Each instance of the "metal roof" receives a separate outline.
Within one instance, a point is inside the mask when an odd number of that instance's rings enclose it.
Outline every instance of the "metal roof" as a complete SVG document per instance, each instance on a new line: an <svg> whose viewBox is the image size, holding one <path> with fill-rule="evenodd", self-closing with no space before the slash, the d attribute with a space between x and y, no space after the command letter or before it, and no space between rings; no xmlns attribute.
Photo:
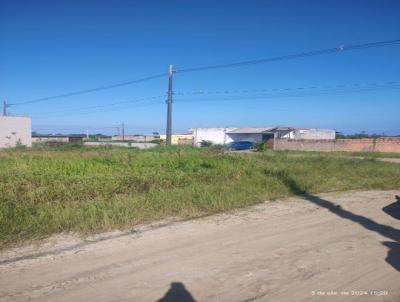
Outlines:
<svg viewBox="0 0 400 302"><path fill-rule="evenodd" d="M227 133L234 134L254 134L267 132L275 129L275 127L271 127L267 128L237 128L233 130L227 132Z"/></svg>

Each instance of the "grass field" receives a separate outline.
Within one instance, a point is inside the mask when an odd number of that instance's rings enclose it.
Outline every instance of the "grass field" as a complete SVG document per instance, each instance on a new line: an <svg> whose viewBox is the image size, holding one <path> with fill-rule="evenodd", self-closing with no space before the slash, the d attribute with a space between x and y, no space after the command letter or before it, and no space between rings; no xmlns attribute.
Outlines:
<svg viewBox="0 0 400 302"><path fill-rule="evenodd" d="M400 189L400 165L369 160L354 159L334 154L298 153L294 156L288 152L268 152L257 154L225 154L217 150L198 148L159 148L143 151L130 149L69 147L55 150L45 148L26 150L0 151L0 248L57 233L70 231L85 234L116 229L125 229L141 223L173 216L189 218L245 206L266 200L296 194L357 189Z"/></svg>

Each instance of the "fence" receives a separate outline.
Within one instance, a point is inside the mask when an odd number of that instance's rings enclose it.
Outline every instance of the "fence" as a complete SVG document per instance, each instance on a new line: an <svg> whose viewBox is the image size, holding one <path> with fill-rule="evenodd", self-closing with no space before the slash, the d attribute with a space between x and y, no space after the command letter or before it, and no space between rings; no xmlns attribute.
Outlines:
<svg viewBox="0 0 400 302"><path fill-rule="evenodd" d="M330 152L334 151L353 152L400 152L400 137L390 137L386 138L379 138L347 139L325 140L301 140L279 139L274 139L273 149L276 150L310 151L323 151Z"/></svg>

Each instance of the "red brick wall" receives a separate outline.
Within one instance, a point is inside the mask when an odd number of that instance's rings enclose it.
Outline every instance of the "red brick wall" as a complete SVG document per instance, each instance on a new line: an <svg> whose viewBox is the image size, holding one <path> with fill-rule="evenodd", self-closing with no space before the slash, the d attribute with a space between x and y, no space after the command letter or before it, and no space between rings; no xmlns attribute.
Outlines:
<svg viewBox="0 0 400 302"><path fill-rule="evenodd" d="M274 144L274 150L285 150L308 151L337 151L360 152L400 152L400 137L390 138L366 139L348 139L326 140L297 140L279 139L275 139Z"/></svg>

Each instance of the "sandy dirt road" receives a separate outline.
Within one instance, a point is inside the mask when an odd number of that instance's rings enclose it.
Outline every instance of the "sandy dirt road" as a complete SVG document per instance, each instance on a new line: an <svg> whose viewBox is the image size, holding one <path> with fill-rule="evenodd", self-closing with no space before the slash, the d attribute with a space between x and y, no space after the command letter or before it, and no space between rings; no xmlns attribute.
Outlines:
<svg viewBox="0 0 400 302"><path fill-rule="evenodd" d="M367 191L361 192L334 193L269 202L228 214L223 214L190 221L172 223L158 227L145 226L135 232L106 234L91 241L80 241L67 236L52 238L44 246L21 248L2 252L0 256L0 301L220 301L400 301L400 202L396 202L395 196L399 191Z"/></svg>

